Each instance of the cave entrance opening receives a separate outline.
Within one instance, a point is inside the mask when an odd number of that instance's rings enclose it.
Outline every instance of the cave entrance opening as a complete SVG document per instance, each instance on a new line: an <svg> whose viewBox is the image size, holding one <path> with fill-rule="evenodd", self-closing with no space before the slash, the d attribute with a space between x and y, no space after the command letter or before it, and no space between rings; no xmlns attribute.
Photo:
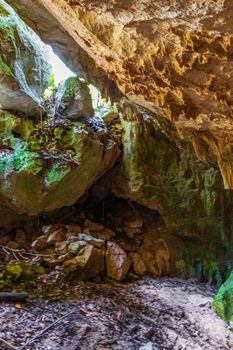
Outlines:
<svg viewBox="0 0 233 350"><path fill-rule="evenodd" d="M61 82L71 77L78 77L81 81L85 81L84 79L79 77L68 67L54 51L50 45L47 45L49 56L50 63L52 68L52 73L51 78L50 85L45 92L45 99L53 94L54 89L56 89ZM90 83L88 86L91 94L93 107L96 113L98 113L101 117L105 115L112 107L110 100L102 97L101 93L97 87Z"/></svg>

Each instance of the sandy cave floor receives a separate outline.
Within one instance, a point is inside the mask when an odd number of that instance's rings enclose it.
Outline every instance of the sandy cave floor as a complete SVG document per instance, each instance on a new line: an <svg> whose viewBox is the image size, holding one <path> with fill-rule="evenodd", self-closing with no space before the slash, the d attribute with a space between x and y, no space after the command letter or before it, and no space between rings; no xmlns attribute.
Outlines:
<svg viewBox="0 0 233 350"><path fill-rule="evenodd" d="M32 296L25 305L4 303L0 303L0 338L8 341L9 346L0 341L0 350L14 349L21 350L99 350L103 349L126 350L202 350L228 350L233 349L233 328L217 317L211 307L211 303L215 290L208 285L198 284L192 280L186 281L178 279L148 277L138 281L125 284L89 283L82 283L68 288L56 288L47 293L47 299ZM32 342L33 338L49 326L51 327ZM59 320L56 324L52 325L55 320Z"/></svg>

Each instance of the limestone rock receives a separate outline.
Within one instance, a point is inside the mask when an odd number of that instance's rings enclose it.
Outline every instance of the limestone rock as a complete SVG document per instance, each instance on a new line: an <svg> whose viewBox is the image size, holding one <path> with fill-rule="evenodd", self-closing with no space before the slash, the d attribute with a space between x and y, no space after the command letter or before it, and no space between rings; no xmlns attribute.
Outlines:
<svg viewBox="0 0 233 350"><path fill-rule="evenodd" d="M99 224L100 223L95 223L88 219L86 219L84 223L84 229L86 229L90 232L88 233L100 233L104 229L103 225Z"/></svg>
<svg viewBox="0 0 233 350"><path fill-rule="evenodd" d="M106 257L106 261L107 273L108 277L112 278L118 281L120 281L124 279L130 267L130 261L127 255L123 249L118 245L117 244L112 242L108 242L107 244Z"/></svg>
<svg viewBox="0 0 233 350"><path fill-rule="evenodd" d="M56 242L55 245L55 250L58 255L65 255L67 252L67 242L65 241L61 241L63 242Z"/></svg>
<svg viewBox="0 0 233 350"><path fill-rule="evenodd" d="M103 247L105 244L104 240L95 238L89 235L84 233L81 233L77 235L78 239L81 240L82 240L96 247L97 248L103 248Z"/></svg>
<svg viewBox="0 0 233 350"><path fill-rule="evenodd" d="M69 122L64 127L63 123L51 125L46 122L33 122L19 117L5 111L0 111L0 126L2 131L0 135L1 148L0 153L0 200L3 206L9 208L19 214L26 214L34 216L41 212L47 212L61 207L73 205L87 190L93 184L113 166L119 155L118 147L111 138L110 134L106 131L103 138L94 133L87 125L80 122L78 124Z"/></svg>
<svg viewBox="0 0 233 350"><path fill-rule="evenodd" d="M80 241L76 241L69 244L68 249L69 252L75 255L78 254L81 249L87 245L87 242L83 240L84 241L78 240Z"/></svg>
<svg viewBox="0 0 233 350"><path fill-rule="evenodd" d="M38 250L42 250L46 248L47 246L47 238L49 238L45 235L43 235L39 237L34 241L32 243L32 249L33 249L37 251Z"/></svg>
<svg viewBox="0 0 233 350"><path fill-rule="evenodd" d="M227 280L221 287L218 292L213 302L213 306L219 316L228 322L233 322L233 272L231 272L231 274Z"/></svg>
<svg viewBox="0 0 233 350"><path fill-rule="evenodd" d="M71 259L64 262L63 266L63 270L67 277L71 279L78 279L85 280L90 279L104 272L105 269L104 256L105 253L103 249L99 249L89 244L87 244L78 254L77 256Z"/></svg>
<svg viewBox="0 0 233 350"><path fill-rule="evenodd" d="M43 111L41 104L41 98L45 90L50 84L51 67L50 67L47 49L40 39L18 16L11 7L9 7L5 1L0 0L0 39L1 43L0 52L0 87L1 91L0 100L0 107L7 110L19 111L31 116L39 116Z"/></svg>
<svg viewBox="0 0 233 350"><path fill-rule="evenodd" d="M98 237L99 239L107 241L112 239L115 235L115 233L110 229L108 228L103 229L99 234L98 232Z"/></svg>
<svg viewBox="0 0 233 350"><path fill-rule="evenodd" d="M66 235L63 229L58 229L60 230L57 230L51 233L48 237L47 241L48 245L54 244L56 242L60 242L65 241L66 237Z"/></svg>
<svg viewBox="0 0 233 350"><path fill-rule="evenodd" d="M73 232L73 234L77 233L81 233L81 231L82 231L80 226L76 224L68 224L70 225L66 225L66 228L68 232L72 234Z"/></svg>
<svg viewBox="0 0 233 350"><path fill-rule="evenodd" d="M135 107L128 103L124 103L124 113L121 120L123 128L123 161L120 169L113 184L113 190L117 195L127 198L159 212L163 219L168 233L176 234L180 237L193 238L211 247L209 251L214 250L217 260L219 249L223 251L225 232L224 223L227 219L224 215L219 217L219 209L223 213L231 207L232 195L229 191L225 192L224 185L220 173L216 168L197 159L189 149L185 149L176 138L169 138L169 124L157 122L143 110Z"/></svg>
<svg viewBox="0 0 233 350"><path fill-rule="evenodd" d="M167 242L163 238L158 238L158 234L153 231L147 231L145 235L143 243L134 255L133 258L133 267L135 272L140 275L147 273L153 274L158 276L165 275L169 274L170 270L170 254Z"/></svg>
<svg viewBox="0 0 233 350"><path fill-rule="evenodd" d="M92 99L89 88L87 83L82 81L77 77L71 77L64 81L59 84L57 92L55 98L55 109L54 113L55 117L61 117L65 119L76 120L81 116L85 116L90 117L94 115L94 111L92 105Z"/></svg>
<svg viewBox="0 0 233 350"><path fill-rule="evenodd" d="M46 235L48 235L54 231L54 226L52 225L47 225L43 226L41 230L42 230L42 232Z"/></svg>
<svg viewBox="0 0 233 350"><path fill-rule="evenodd" d="M144 258L139 255L141 254L135 253L133 256L132 260L133 264L133 268L136 274L142 276L146 274L147 273L147 269L143 259Z"/></svg>

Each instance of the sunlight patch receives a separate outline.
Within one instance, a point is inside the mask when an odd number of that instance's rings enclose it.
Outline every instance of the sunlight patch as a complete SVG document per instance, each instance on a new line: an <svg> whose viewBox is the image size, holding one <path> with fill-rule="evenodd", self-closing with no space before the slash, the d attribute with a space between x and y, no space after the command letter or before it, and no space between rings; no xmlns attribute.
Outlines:
<svg viewBox="0 0 233 350"><path fill-rule="evenodd" d="M74 77L76 76L65 64L54 52L51 46L47 45L48 50L49 54L50 63L52 67L52 72L54 76L54 82L57 87L59 83L66 79L70 77Z"/></svg>

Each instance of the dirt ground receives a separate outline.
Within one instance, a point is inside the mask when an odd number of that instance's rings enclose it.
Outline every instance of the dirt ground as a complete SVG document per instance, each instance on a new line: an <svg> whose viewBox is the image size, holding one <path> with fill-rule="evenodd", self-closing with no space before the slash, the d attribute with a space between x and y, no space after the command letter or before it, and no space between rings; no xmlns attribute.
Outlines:
<svg viewBox="0 0 233 350"><path fill-rule="evenodd" d="M191 280L185 281L179 279L159 278L147 278L126 284L96 283L82 283L68 288L64 286L47 292L47 299L32 296L25 305L4 303L0 303L0 350L7 350L11 349L24 350L98 350L104 349L125 350L213 350L217 349L226 350L233 349L233 329L216 316L211 307L211 303L215 290L208 285L198 284Z"/></svg>

